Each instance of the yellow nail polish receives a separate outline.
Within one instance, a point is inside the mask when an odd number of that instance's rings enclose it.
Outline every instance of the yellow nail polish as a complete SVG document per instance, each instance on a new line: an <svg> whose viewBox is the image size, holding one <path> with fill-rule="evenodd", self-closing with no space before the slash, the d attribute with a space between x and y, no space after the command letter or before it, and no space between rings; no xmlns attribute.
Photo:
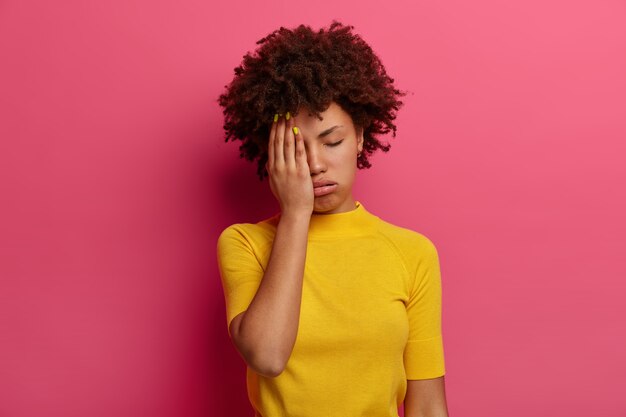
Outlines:
<svg viewBox="0 0 626 417"><path fill-rule="evenodd" d="M290 117L290 112L287 112L286 115L286 120L289 120L291 116Z"/></svg>
<svg viewBox="0 0 626 417"><path fill-rule="evenodd" d="M274 117L274 122L277 122L278 120L278 114L275 114Z"/></svg>
<svg viewBox="0 0 626 417"><path fill-rule="evenodd" d="M293 130L294 134L297 135L298 135L299 130L297 126L296 128L294 125Z"/></svg>

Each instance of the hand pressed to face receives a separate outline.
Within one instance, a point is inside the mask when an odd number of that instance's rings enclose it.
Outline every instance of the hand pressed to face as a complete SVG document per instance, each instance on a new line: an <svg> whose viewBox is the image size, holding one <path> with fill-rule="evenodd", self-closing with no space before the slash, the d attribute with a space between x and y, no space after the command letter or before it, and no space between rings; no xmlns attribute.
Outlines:
<svg viewBox="0 0 626 417"><path fill-rule="evenodd" d="M301 108L293 119L297 125L304 145L311 178L314 186L314 213L327 214L341 213L355 209L356 204L352 194L352 190L357 170L357 163L358 153L362 151L364 138L362 129L357 129L350 114L345 111L339 104L333 101L328 106L319 116L305 108Z"/></svg>
<svg viewBox="0 0 626 417"><path fill-rule="evenodd" d="M279 202L282 212L312 213L314 204L314 197L313 186L302 135L294 132L294 120L288 112L285 117L275 116L270 133L268 145L268 161L265 166L269 176L270 188Z"/></svg>

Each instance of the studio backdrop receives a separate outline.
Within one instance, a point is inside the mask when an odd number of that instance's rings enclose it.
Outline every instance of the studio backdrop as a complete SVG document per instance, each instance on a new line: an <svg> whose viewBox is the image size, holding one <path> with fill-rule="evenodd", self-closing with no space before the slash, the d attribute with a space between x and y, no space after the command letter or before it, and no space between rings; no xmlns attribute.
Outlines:
<svg viewBox="0 0 626 417"><path fill-rule="evenodd" d="M267 184L256 177L256 165L239 158L238 143L224 142L223 117L216 100L246 53L257 48L255 42L281 26L328 26L334 18L353 27L376 51L400 90L408 91L397 119L398 135L381 137L392 148L371 158L372 168L358 171L354 196L381 218L424 234L437 246L441 263L447 398L451 416L482 417L549 415L622 417L626 412L623 382L626 372L623 294L626 289L626 97L626 6L623 1L374 1L258 2L146 1L79 1L3 0L0 11L0 416L12 417L250 416L243 361L228 338L223 294L215 258L217 235L231 223L260 221L279 210Z"/></svg>

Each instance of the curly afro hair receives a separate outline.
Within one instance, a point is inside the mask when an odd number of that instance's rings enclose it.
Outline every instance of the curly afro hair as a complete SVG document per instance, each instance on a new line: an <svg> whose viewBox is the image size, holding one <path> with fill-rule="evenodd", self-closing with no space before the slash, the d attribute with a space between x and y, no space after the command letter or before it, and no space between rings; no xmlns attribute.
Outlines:
<svg viewBox="0 0 626 417"><path fill-rule="evenodd" d="M333 100L350 115L358 133L363 129L363 150L356 161L358 169L372 167L367 157L378 149L387 152L391 146L380 142L375 136L393 131L393 137L397 136L394 122L396 111L404 104L398 98L407 94L395 88L381 61L368 44L358 35L351 33L353 26L346 26L334 19L328 29L321 28L316 34L309 26L303 24L292 30L282 27L256 42L261 45L252 56L249 52L244 56L242 64L234 69L235 76L217 102L223 107L225 140L241 140L240 157L252 161L258 158L257 174L261 181L268 176L266 169L268 140L274 114L290 112L295 115L302 106L321 120L320 113L326 110Z"/></svg>

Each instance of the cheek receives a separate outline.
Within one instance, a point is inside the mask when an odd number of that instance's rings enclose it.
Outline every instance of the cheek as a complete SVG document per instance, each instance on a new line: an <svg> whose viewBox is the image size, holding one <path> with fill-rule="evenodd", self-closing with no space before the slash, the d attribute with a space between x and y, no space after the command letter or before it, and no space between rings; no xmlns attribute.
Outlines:
<svg viewBox="0 0 626 417"><path fill-rule="evenodd" d="M338 150L337 148L337 152L332 156L336 159L340 159L344 162L354 161L355 163L357 159L357 152L358 152L356 148L347 145Z"/></svg>
<svg viewBox="0 0 626 417"><path fill-rule="evenodd" d="M346 152L336 158L332 163L334 168L336 172L340 172L345 179L352 178L355 174L357 170L357 161L356 150L354 153L350 152Z"/></svg>
<svg viewBox="0 0 626 417"><path fill-rule="evenodd" d="M356 162L357 160L356 153L342 151L329 156L328 163L332 165L335 169L340 170L343 172L349 172L352 168L353 164L356 168Z"/></svg>

